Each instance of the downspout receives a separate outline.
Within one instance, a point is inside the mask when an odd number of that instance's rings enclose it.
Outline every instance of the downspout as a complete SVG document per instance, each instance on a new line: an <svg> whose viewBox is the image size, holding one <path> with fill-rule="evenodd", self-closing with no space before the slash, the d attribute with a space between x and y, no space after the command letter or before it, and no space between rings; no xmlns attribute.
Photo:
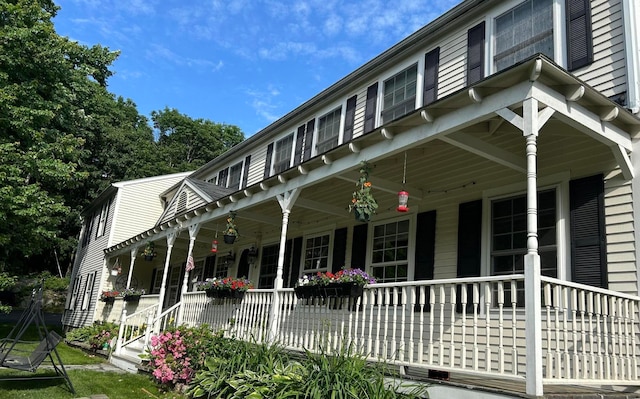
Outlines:
<svg viewBox="0 0 640 399"><path fill-rule="evenodd" d="M640 9L635 1L622 1L625 38L626 66L627 70L627 107L633 114L637 114L640 110L640 84L639 80L640 70L640 46L638 39L640 33L638 30L638 21L640 21Z"/></svg>

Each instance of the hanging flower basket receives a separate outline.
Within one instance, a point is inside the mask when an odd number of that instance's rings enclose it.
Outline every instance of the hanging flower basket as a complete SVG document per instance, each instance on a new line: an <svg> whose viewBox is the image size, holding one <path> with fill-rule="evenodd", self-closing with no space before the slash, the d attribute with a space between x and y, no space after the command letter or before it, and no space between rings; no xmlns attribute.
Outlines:
<svg viewBox="0 0 640 399"><path fill-rule="evenodd" d="M235 235L229 235L225 234L223 237L225 244L233 244L235 241L237 236Z"/></svg>
<svg viewBox="0 0 640 399"><path fill-rule="evenodd" d="M354 212L355 219L359 222L369 222L371 215L375 213L378 205L371 191L372 184L369 180L370 165L366 161L362 161L360 167L360 177L356 183L357 188L353 193L351 202L348 207L350 212Z"/></svg>
<svg viewBox="0 0 640 399"><path fill-rule="evenodd" d="M234 244L235 240L238 235L238 231L235 222L236 212L233 211L228 214L226 221L226 225L225 229L223 233L224 241L227 244Z"/></svg>

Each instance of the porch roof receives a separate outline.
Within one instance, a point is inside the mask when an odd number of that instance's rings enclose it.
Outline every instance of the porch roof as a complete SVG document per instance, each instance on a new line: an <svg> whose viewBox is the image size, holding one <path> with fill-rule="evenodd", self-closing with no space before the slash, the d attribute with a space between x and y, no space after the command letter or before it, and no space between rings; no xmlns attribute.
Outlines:
<svg viewBox="0 0 640 399"><path fill-rule="evenodd" d="M506 122L517 124L523 101L531 97L539 100L541 116L545 108L552 108L554 118L611 148L614 156L628 179L633 172L629 158L632 149L631 140L640 134L640 119L540 54L414 111L406 116L385 124L370 132L261 182L213 200L206 205L194 209L106 249L105 254L117 255L150 239L155 240L165 237L168 233L184 230L192 224L214 221L225 217L229 211L249 208L267 202L294 189L309 188L335 178L354 184L360 160L379 161L438 139L520 172L525 173L524 159L474 137L469 133L480 128L490 132ZM297 199L296 206L317 210L329 215L345 215L345 210L339 206L321 203L308 197ZM278 209L271 212L256 214L244 210L240 217L250 218L258 222L279 226ZM380 179L373 184L384 191L397 192L402 185ZM412 198L419 198L424 194L422 188L411 188Z"/></svg>

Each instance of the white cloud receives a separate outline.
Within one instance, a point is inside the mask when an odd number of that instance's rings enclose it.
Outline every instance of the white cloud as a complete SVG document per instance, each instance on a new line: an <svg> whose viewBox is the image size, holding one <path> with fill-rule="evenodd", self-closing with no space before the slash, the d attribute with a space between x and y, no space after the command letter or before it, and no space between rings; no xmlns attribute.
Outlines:
<svg viewBox="0 0 640 399"><path fill-rule="evenodd" d="M194 67L204 69L210 72L214 72L220 70L224 65L223 61L214 62L210 60L199 58L184 57L174 52L168 48L158 44L152 44L146 52L146 57L153 61L158 61L161 59L169 62L178 66Z"/></svg>
<svg viewBox="0 0 640 399"><path fill-rule="evenodd" d="M269 123L278 119L282 115L278 112L279 104L275 101L280 94L280 91L272 85L268 85L264 90L247 90L246 93L249 98L249 104L254 109L255 113Z"/></svg>

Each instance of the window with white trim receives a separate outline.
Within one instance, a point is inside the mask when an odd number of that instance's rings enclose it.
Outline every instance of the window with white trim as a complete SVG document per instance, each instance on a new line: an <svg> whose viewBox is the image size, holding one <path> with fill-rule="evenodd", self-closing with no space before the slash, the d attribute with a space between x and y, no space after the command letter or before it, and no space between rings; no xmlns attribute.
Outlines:
<svg viewBox="0 0 640 399"><path fill-rule="evenodd" d="M96 238L103 236L105 234L107 218L108 218L108 213L111 202L111 200L108 201L102 205L101 211L99 219L99 222L96 233Z"/></svg>
<svg viewBox="0 0 640 399"><path fill-rule="evenodd" d="M494 19L495 24L494 35L495 47L493 60L496 72L515 64L536 53L541 53L553 59L554 55L553 20L553 0L527 0Z"/></svg>
<svg viewBox="0 0 640 399"><path fill-rule="evenodd" d="M293 133L276 142L275 146L274 157L274 173L280 173L289 168L291 164L292 151L293 145L293 138L294 136Z"/></svg>
<svg viewBox="0 0 640 399"><path fill-rule="evenodd" d="M491 202L491 264L490 273L497 276L524 273L524 256L527 252L527 215L526 194L513 197L498 199ZM553 277L557 277L557 234L556 189L551 189L538 192L538 251L540 258L542 275ZM518 283L517 304L524 305L524 286ZM510 289L508 285L505 289L505 306L510 304Z"/></svg>
<svg viewBox="0 0 640 399"><path fill-rule="evenodd" d="M83 233L82 244L83 248L89 244L90 242L93 229L93 226L95 215L92 214L85 219L85 229Z"/></svg>
<svg viewBox="0 0 640 399"><path fill-rule="evenodd" d="M319 118L318 128L317 143L316 148L319 155L337 146L339 137L342 107L339 107Z"/></svg>
<svg viewBox="0 0 640 399"><path fill-rule="evenodd" d="M241 162L240 162L236 164L232 166L231 166L229 174L228 188L233 189L239 189L241 180L243 163Z"/></svg>
<svg viewBox="0 0 640 399"><path fill-rule="evenodd" d="M373 227L372 250L372 274L379 283L389 282L406 281L408 277L409 226L410 226L409 220L405 219L383 224L378 224Z"/></svg>
<svg viewBox="0 0 640 399"><path fill-rule="evenodd" d="M233 264L235 260L234 256L228 255L218 255L216 261L217 259L214 277L219 278L223 278L229 276L229 270Z"/></svg>
<svg viewBox="0 0 640 399"><path fill-rule="evenodd" d="M263 247L262 250L260 266L260 275L258 281L258 288L273 288L277 270L277 266L279 250L279 245L272 245Z"/></svg>
<svg viewBox="0 0 640 399"><path fill-rule="evenodd" d="M330 245L330 234L327 233L305 238L303 272L308 273L322 272L327 271L329 263Z"/></svg>
<svg viewBox="0 0 640 399"><path fill-rule="evenodd" d="M384 81L384 92L382 110L382 118L384 124L396 119L414 110L415 109L416 93L417 69L417 63Z"/></svg>

